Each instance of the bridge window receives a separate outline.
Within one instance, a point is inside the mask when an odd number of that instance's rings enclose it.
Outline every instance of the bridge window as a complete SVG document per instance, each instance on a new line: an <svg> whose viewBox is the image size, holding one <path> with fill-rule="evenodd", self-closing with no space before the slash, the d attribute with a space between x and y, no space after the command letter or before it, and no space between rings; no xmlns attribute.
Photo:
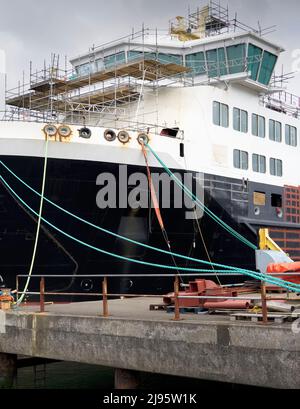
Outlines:
<svg viewBox="0 0 300 409"><path fill-rule="evenodd" d="M273 141L280 142L282 141L282 125L280 122L270 119L269 122L269 139Z"/></svg>
<svg viewBox="0 0 300 409"><path fill-rule="evenodd" d="M270 158L270 174L274 176L279 176L281 177L283 173L282 166L282 161L278 159L272 158Z"/></svg>
<svg viewBox="0 0 300 409"><path fill-rule="evenodd" d="M259 137L265 138L265 118L262 116L256 114L252 114L252 134Z"/></svg>
<svg viewBox="0 0 300 409"><path fill-rule="evenodd" d="M214 101L213 104L213 123L216 125L224 127L228 127L229 125L229 109L228 105L224 104Z"/></svg>
<svg viewBox="0 0 300 409"><path fill-rule="evenodd" d="M207 51L206 52L207 63L208 69L208 76L211 77L217 77L228 74L227 73L227 67L225 55L225 49L223 48L217 48L219 49L215 49Z"/></svg>
<svg viewBox="0 0 300 409"><path fill-rule="evenodd" d="M92 65L89 63L85 63L78 66L76 66L76 73L80 76L86 76L93 72Z"/></svg>
<svg viewBox="0 0 300 409"><path fill-rule="evenodd" d="M297 145L297 128L294 127L289 125L286 125L285 128L285 140L286 144L292 146L296 147Z"/></svg>
<svg viewBox="0 0 300 409"><path fill-rule="evenodd" d="M264 51L260 70L259 75L258 82L259 82L265 85L268 85L270 81L275 65L277 60L277 56L266 51Z"/></svg>
<svg viewBox="0 0 300 409"><path fill-rule="evenodd" d="M144 57L145 59L156 60L162 63L166 64L170 63L179 64L181 65L183 62L183 57L180 55L173 54L157 53L153 53L133 50L128 52L128 59L129 61L137 59L140 59Z"/></svg>
<svg viewBox="0 0 300 409"><path fill-rule="evenodd" d="M110 68L120 64L125 63L126 59L125 58L125 52L118 52L120 53L115 53L115 54L104 57L104 64L105 68Z"/></svg>
<svg viewBox="0 0 300 409"><path fill-rule="evenodd" d="M258 73L262 56L263 50L260 48L252 44L249 44L248 49L248 69L251 73L251 77L250 78L255 81L257 80Z"/></svg>
<svg viewBox="0 0 300 409"><path fill-rule="evenodd" d="M235 168L246 170L248 169L248 154L246 151L236 150L236 148L233 152L233 164Z"/></svg>
<svg viewBox="0 0 300 409"><path fill-rule="evenodd" d="M233 108L233 126L234 130L246 133L248 132L248 115L247 111L242 110L237 108Z"/></svg>
<svg viewBox="0 0 300 409"><path fill-rule="evenodd" d="M252 167L254 172L262 173L266 173L266 157L261 155L255 154L253 154L252 157Z"/></svg>
<svg viewBox="0 0 300 409"><path fill-rule="evenodd" d="M199 53L195 53L187 55L186 56L186 66L192 69L195 75L199 75L207 73L206 72L206 66L205 61L204 52L197 52Z"/></svg>
<svg viewBox="0 0 300 409"><path fill-rule="evenodd" d="M229 69L229 73L232 74L243 72L244 72L246 68L245 61L245 44L240 44L236 45L230 46L226 48L227 54L227 58Z"/></svg>

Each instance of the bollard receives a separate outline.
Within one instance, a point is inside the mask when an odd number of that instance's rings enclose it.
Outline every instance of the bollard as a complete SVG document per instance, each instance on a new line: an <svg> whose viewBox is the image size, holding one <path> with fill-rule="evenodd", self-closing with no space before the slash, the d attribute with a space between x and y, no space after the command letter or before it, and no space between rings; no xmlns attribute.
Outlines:
<svg viewBox="0 0 300 409"><path fill-rule="evenodd" d="M107 317L109 316L108 309L108 305L107 288L107 277L104 277L102 284L102 288L103 304L103 317Z"/></svg>
<svg viewBox="0 0 300 409"><path fill-rule="evenodd" d="M264 281L262 281L261 284L261 296L262 314L262 323L264 324L268 324L268 315L267 308L266 291L266 286Z"/></svg>
<svg viewBox="0 0 300 409"><path fill-rule="evenodd" d="M43 276L40 281L40 313L44 313L45 311L45 280Z"/></svg>
<svg viewBox="0 0 300 409"><path fill-rule="evenodd" d="M178 295L179 297L179 279L178 275L175 276L174 287L174 306L175 306L174 310L175 314L174 319L176 321L180 320L179 300Z"/></svg>

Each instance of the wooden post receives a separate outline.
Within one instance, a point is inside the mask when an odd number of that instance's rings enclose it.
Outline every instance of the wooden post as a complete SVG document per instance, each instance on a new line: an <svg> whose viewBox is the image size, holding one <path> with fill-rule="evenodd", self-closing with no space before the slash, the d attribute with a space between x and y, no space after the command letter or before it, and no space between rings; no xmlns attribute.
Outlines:
<svg viewBox="0 0 300 409"><path fill-rule="evenodd" d="M131 370L120 369L116 368L115 370L114 379L115 385L115 389L138 389L138 387L140 383L140 376L139 372Z"/></svg>
<svg viewBox="0 0 300 409"><path fill-rule="evenodd" d="M268 324L268 315L267 308L266 291L266 286L264 281L262 281L261 284L261 299L262 309L262 313L263 321L262 319L263 324Z"/></svg>
<svg viewBox="0 0 300 409"><path fill-rule="evenodd" d="M14 379L16 375L17 371L17 355L12 354L0 353L0 389L10 389L13 387Z"/></svg>
<svg viewBox="0 0 300 409"><path fill-rule="evenodd" d="M19 287L19 277L17 274L16 279L16 303L18 304Z"/></svg>
<svg viewBox="0 0 300 409"><path fill-rule="evenodd" d="M107 288L107 277L104 277L102 284L102 288L103 304L103 317L107 317L109 316L108 309L108 305Z"/></svg>
<svg viewBox="0 0 300 409"><path fill-rule="evenodd" d="M40 281L40 313L44 313L45 311L45 280L43 276Z"/></svg>
<svg viewBox="0 0 300 409"><path fill-rule="evenodd" d="M174 312L175 312L174 319L176 321L180 320L179 300L178 295L179 297L179 279L178 275L175 276L174 287L174 307L175 305Z"/></svg>

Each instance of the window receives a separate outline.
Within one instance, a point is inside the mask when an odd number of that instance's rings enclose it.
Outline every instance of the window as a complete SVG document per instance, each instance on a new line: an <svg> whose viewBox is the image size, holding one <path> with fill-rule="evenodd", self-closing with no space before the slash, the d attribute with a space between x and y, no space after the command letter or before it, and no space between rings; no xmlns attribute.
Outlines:
<svg viewBox="0 0 300 409"><path fill-rule="evenodd" d="M265 137L265 118L256 114L252 114L252 134L263 138Z"/></svg>
<svg viewBox="0 0 300 409"><path fill-rule="evenodd" d="M184 151L184 143L180 143L180 157L184 157L185 156Z"/></svg>
<svg viewBox="0 0 300 409"><path fill-rule="evenodd" d="M281 208L282 206L282 195L280 194L271 194L271 206L273 207L277 207Z"/></svg>
<svg viewBox="0 0 300 409"><path fill-rule="evenodd" d="M235 168L246 170L248 169L248 153L244 151L238 150L234 150L233 155L233 164Z"/></svg>
<svg viewBox="0 0 300 409"><path fill-rule="evenodd" d="M245 44L240 44L236 45L230 46L226 48L227 54L227 58L229 69L229 73L232 74L243 72L244 72L246 67L245 64L245 56L246 58L245 49Z"/></svg>
<svg viewBox="0 0 300 409"><path fill-rule="evenodd" d="M261 155L255 154L253 154L252 157L252 167L254 172L262 173L266 173L266 157Z"/></svg>
<svg viewBox="0 0 300 409"><path fill-rule="evenodd" d="M269 119L269 139L273 141L280 142L282 141L282 126L280 122Z"/></svg>
<svg viewBox="0 0 300 409"><path fill-rule="evenodd" d="M268 85L270 81L275 65L277 60L277 56L270 53L266 51L264 51L259 74L258 82L259 82L265 85Z"/></svg>
<svg viewBox="0 0 300 409"><path fill-rule="evenodd" d="M165 128L161 130L160 135L163 136L167 136L175 138L177 137L179 130L179 128L175 127L177 128Z"/></svg>
<svg viewBox="0 0 300 409"><path fill-rule="evenodd" d="M225 56L225 49L223 48L217 48L219 49L215 49L207 51L206 52L207 63L208 69L208 76L211 77L217 77L228 74L227 73L227 66Z"/></svg>
<svg viewBox="0 0 300 409"><path fill-rule="evenodd" d="M228 127L229 125L229 109L228 105L224 104L214 101L213 104L213 123L216 125L224 127Z"/></svg>
<svg viewBox="0 0 300 409"><path fill-rule="evenodd" d="M75 68L76 69L76 73L80 76L85 76L89 75L92 71L92 67L90 63L85 63L80 65Z"/></svg>
<svg viewBox="0 0 300 409"><path fill-rule="evenodd" d="M183 62L183 57L180 55L171 54L159 53L153 53L140 51L132 50L127 53L128 62L129 61L143 58L152 60L156 60L166 64L169 63L180 64L180 66Z"/></svg>
<svg viewBox="0 0 300 409"><path fill-rule="evenodd" d="M233 126L234 130L246 133L248 132L248 115L247 111L242 110L237 108L234 108L233 111Z"/></svg>
<svg viewBox="0 0 300 409"><path fill-rule="evenodd" d="M260 65L260 63L263 51L262 49L252 44L249 44L248 49L248 69L251 73L251 79L255 81L257 80L258 73Z"/></svg>
<svg viewBox="0 0 300 409"><path fill-rule="evenodd" d="M297 145L297 128L294 127L289 125L286 125L285 128L285 140L286 144L292 146L296 147Z"/></svg>
<svg viewBox="0 0 300 409"><path fill-rule="evenodd" d="M186 66L192 69L195 75L199 75L207 73L206 72L206 67L204 53L202 52L197 52L199 53L195 53L187 55L186 56Z"/></svg>
<svg viewBox="0 0 300 409"><path fill-rule="evenodd" d="M255 191L253 193L253 204L256 206L265 206L266 204L266 196L265 192L261 192Z"/></svg>
<svg viewBox="0 0 300 409"><path fill-rule="evenodd" d="M128 51L127 56L128 61L135 60L135 59L139 59L143 56L143 52L141 51Z"/></svg>
<svg viewBox="0 0 300 409"><path fill-rule="evenodd" d="M282 161L278 159L272 158L270 158L270 174L274 176L282 176L283 173L282 168Z"/></svg>
<svg viewBox="0 0 300 409"><path fill-rule="evenodd" d="M120 52L118 53L104 57L104 64L105 68L110 68L120 64L125 63L125 52Z"/></svg>

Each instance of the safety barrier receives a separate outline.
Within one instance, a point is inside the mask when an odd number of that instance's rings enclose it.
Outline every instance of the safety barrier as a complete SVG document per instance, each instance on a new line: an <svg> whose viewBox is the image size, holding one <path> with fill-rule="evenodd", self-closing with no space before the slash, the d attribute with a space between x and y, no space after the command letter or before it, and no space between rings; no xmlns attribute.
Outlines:
<svg viewBox="0 0 300 409"><path fill-rule="evenodd" d="M55 278L74 278L74 275L35 275L30 277L33 279L40 279L40 291L19 291L19 282L20 278L28 278L28 275L18 275L16 278L16 292L17 300L16 304L18 305L19 296L30 295L34 295L39 296L39 313L45 313L45 296L60 296L97 297L102 304L102 317L109 317L109 297L118 298L152 298L163 297L165 294L148 294L108 293L108 278L114 278L153 277L160 278L167 277L174 278L174 315L173 320L178 321L183 319L180 313L179 299L207 299L212 300L216 299L233 300L246 300L248 297L221 295L211 296L205 295L201 296L179 295L180 287L179 277L183 277L196 278L213 276L212 271L200 274L183 274L179 276L178 274L133 274L129 275L117 274L76 275L76 278L102 278L102 291L98 293L74 292L47 292L45 289L45 283L46 279ZM266 282L260 281L260 296L262 312L262 324L268 324L268 316L267 301L285 301L289 299L289 292L283 297L268 297L266 290ZM300 273L287 273L291 276L299 276ZM269 273L273 276L282 275L282 273ZM242 276L242 274L232 273L233 276ZM220 275L228 276L227 272ZM227 285L222 288L228 288ZM277 285L278 289L281 287Z"/></svg>

